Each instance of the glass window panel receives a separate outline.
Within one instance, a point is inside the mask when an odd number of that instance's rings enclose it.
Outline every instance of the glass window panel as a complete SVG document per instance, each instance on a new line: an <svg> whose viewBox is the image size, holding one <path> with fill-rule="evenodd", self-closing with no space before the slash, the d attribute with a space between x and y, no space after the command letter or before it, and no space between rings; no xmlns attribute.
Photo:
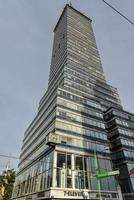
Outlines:
<svg viewBox="0 0 134 200"><path fill-rule="evenodd" d="M89 187L89 178L90 174L86 172L85 173L85 188L88 189Z"/></svg>
<svg viewBox="0 0 134 200"><path fill-rule="evenodd" d="M109 190L112 191L116 191L117 189L117 185L116 181L114 177L111 177L107 178L109 186Z"/></svg>
<svg viewBox="0 0 134 200"><path fill-rule="evenodd" d="M46 166L46 169L44 170L48 170L50 167L50 158L47 156L45 160L46 161L46 165L45 163Z"/></svg>
<svg viewBox="0 0 134 200"><path fill-rule="evenodd" d="M67 188L72 188L72 178L71 177L67 177Z"/></svg>
<svg viewBox="0 0 134 200"><path fill-rule="evenodd" d="M101 190L106 190L104 191L109 190L109 186L107 178L102 179L100 180L101 186Z"/></svg>
<svg viewBox="0 0 134 200"><path fill-rule="evenodd" d="M70 165L72 165L71 156L69 153L67 156L67 188L71 188L72 186L72 169L71 171L72 166Z"/></svg>
<svg viewBox="0 0 134 200"><path fill-rule="evenodd" d="M71 169L71 155L68 154L67 157L67 168L70 169Z"/></svg>
<svg viewBox="0 0 134 200"><path fill-rule="evenodd" d="M105 160L105 164L107 171L112 171L112 164L110 160Z"/></svg>
<svg viewBox="0 0 134 200"><path fill-rule="evenodd" d="M51 187L52 181L52 170L48 170L47 172L46 170L46 186L47 188Z"/></svg>
<svg viewBox="0 0 134 200"><path fill-rule="evenodd" d="M133 189L134 191L134 178L132 178L130 179L132 184Z"/></svg>
<svg viewBox="0 0 134 200"><path fill-rule="evenodd" d="M98 158L98 162L100 171L106 171L105 160L100 158Z"/></svg>
<svg viewBox="0 0 134 200"><path fill-rule="evenodd" d="M84 157L84 171L87 171L87 159L88 158Z"/></svg>
<svg viewBox="0 0 134 200"><path fill-rule="evenodd" d="M42 174L41 175L40 188L40 190L43 190L44 188L44 173Z"/></svg>
<svg viewBox="0 0 134 200"><path fill-rule="evenodd" d="M91 173L92 169L91 164L91 160L90 159L92 158L88 157L87 158L87 172Z"/></svg>
<svg viewBox="0 0 134 200"><path fill-rule="evenodd" d="M94 190L98 190L97 185L97 179L95 177L91 177L91 183L90 181L91 187L91 189Z"/></svg>
<svg viewBox="0 0 134 200"><path fill-rule="evenodd" d="M95 162L94 157L90 157L91 167L91 172L94 173L96 172L95 166Z"/></svg>
<svg viewBox="0 0 134 200"><path fill-rule="evenodd" d="M57 168L56 178L57 186L57 187L61 187L60 174L61 169Z"/></svg>
<svg viewBox="0 0 134 200"><path fill-rule="evenodd" d="M77 170L83 170L83 161L82 157L76 156L75 157L75 166Z"/></svg>
<svg viewBox="0 0 134 200"><path fill-rule="evenodd" d="M75 188L80 189L84 189L84 172L82 171L76 170L75 173Z"/></svg>
<svg viewBox="0 0 134 200"><path fill-rule="evenodd" d="M66 155L64 154L58 153L57 156L57 167L63 168L64 167L65 169L66 165Z"/></svg>

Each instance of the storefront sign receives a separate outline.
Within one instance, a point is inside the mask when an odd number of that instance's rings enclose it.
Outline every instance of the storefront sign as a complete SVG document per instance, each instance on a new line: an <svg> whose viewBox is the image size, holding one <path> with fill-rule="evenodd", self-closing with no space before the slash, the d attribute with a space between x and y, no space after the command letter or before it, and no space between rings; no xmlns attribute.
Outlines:
<svg viewBox="0 0 134 200"><path fill-rule="evenodd" d="M130 171L129 169L129 175L134 175L134 169L133 167Z"/></svg>
<svg viewBox="0 0 134 200"><path fill-rule="evenodd" d="M63 199L78 199L76 200L85 199L98 199L98 194L97 192L93 192L86 190L81 191L79 190L75 190L69 189L71 190L67 189L69 190L62 189L64 190L60 189L52 189L50 194L49 195L49 196L53 196L55 199L59 199L59 197ZM102 192L102 198L107 199L111 199L113 198L116 199L114 198L118 199L117 195L118 197L117 193L108 193Z"/></svg>
<svg viewBox="0 0 134 200"><path fill-rule="evenodd" d="M75 196L76 197L83 196L83 193L82 192L72 191L64 191L64 196Z"/></svg>

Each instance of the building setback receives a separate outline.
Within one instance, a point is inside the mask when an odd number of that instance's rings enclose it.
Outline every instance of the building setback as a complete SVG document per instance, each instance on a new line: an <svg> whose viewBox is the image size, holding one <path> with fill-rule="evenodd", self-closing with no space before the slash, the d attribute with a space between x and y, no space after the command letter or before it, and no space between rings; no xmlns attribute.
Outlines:
<svg viewBox="0 0 134 200"><path fill-rule="evenodd" d="M124 199L129 200L133 200L134 198L134 114L127 112L126 111L114 108L110 108L105 112L104 117L105 119L108 132L108 137L110 144L110 148L112 153L111 156L114 167L116 169L118 168L120 171L119 182L121 186L124 198Z"/></svg>
<svg viewBox="0 0 134 200"><path fill-rule="evenodd" d="M87 199L98 199L98 188L97 183L94 156L96 152L100 172L112 171L113 167L111 160L109 145L107 138L108 131L105 126L104 112L107 116L107 111L111 106L118 110L122 110L121 104L117 89L106 82L106 81L91 24L92 20L71 6L67 4L64 9L54 29L54 38L48 88L45 94L40 101L37 115L25 132L21 151L18 174L17 174L12 198L17 200L36 199ZM118 187L118 181L112 176L101 180L102 197L113 200L119 200Z"/></svg>

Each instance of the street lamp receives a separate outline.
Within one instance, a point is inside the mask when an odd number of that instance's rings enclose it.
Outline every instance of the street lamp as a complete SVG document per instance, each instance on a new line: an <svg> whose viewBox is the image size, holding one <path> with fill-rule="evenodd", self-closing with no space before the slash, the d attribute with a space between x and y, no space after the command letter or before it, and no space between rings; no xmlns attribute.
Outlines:
<svg viewBox="0 0 134 200"><path fill-rule="evenodd" d="M96 175L99 173L99 167L97 157L96 150L94 150L94 157L95 169ZM100 179L97 179L98 192L98 196L99 200L102 200L101 192L101 188ZM96 177L96 178L97 178L98 177Z"/></svg>

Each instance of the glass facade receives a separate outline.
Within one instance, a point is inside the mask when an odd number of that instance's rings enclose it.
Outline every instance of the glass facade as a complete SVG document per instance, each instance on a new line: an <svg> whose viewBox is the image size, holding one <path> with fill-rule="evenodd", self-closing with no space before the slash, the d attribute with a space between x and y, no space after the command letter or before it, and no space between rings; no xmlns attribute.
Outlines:
<svg viewBox="0 0 134 200"><path fill-rule="evenodd" d="M80 199L85 199L85 194L87 199L98 199L98 191L94 155L96 152L100 172L107 172L113 170L112 164L110 160L110 153L109 144L107 140L107 128L104 117L104 113L110 106L122 108L117 89L110 85L106 82L100 58L91 24L92 20L67 4L54 30L54 38L49 78L48 89L42 98L39 103L38 112L34 119L25 132L21 152L19 166L19 170L17 174L12 198L16 200L37 199L64 199L65 195L67 199L77 199L78 195ZM103 196L115 200L119 200L118 196L117 185L114 177L110 177L100 180L101 189ZM55 146L48 145L47 139L51 132L55 137L55 141L57 135L58 141ZM125 119L117 122L125 127L127 126Z"/></svg>
<svg viewBox="0 0 134 200"><path fill-rule="evenodd" d="M51 187L64 188L82 189L97 190L97 180L95 176L96 175L95 166L94 156L93 155L89 156L85 156L67 153L57 152L51 152L38 161L30 166L30 167L19 175L19 173L16 179L16 181L14 187L13 196L18 196L18 197L36 192L40 192L46 190ZM104 180L101 181L101 186L102 190L107 191L105 190L112 191L116 191L116 182L113 177L109 177ZM99 168L100 172L107 172L112 170L111 166L111 162L109 159L99 158L98 157ZM56 163L53 162L53 158L55 154L56 159Z"/></svg>
<svg viewBox="0 0 134 200"><path fill-rule="evenodd" d="M105 113L104 117L106 121L106 125L108 132L108 136L110 144L112 155L112 160L115 168L118 168L120 171L119 181L120 183L124 198L126 200L130 199L133 200L134 188L134 127L133 114L126 111L114 108L109 108Z"/></svg>
<svg viewBox="0 0 134 200"><path fill-rule="evenodd" d="M71 154L62 153L58 153L57 156L57 185L58 187L67 188L71 188L73 187L77 189L84 189L97 190L97 180L95 176L95 166L94 157L92 156L83 156ZM105 190L111 191L115 191L116 189L116 184L115 180L111 177L109 178L104 179L106 180L101 181L101 186L102 190L107 191ZM111 164L110 160L107 160L103 158L98 158L100 172L107 171L111 171Z"/></svg>
<svg viewBox="0 0 134 200"><path fill-rule="evenodd" d="M49 188L52 186L52 179L53 161L53 153L49 153L49 155L45 156L37 162L33 164L29 167L25 171L18 175L15 181L14 189L13 194L14 197L19 196L17 197L21 196L39 191Z"/></svg>
<svg viewBox="0 0 134 200"><path fill-rule="evenodd" d="M134 164L127 164L128 169L130 177L131 184L132 186L133 191L134 189Z"/></svg>

